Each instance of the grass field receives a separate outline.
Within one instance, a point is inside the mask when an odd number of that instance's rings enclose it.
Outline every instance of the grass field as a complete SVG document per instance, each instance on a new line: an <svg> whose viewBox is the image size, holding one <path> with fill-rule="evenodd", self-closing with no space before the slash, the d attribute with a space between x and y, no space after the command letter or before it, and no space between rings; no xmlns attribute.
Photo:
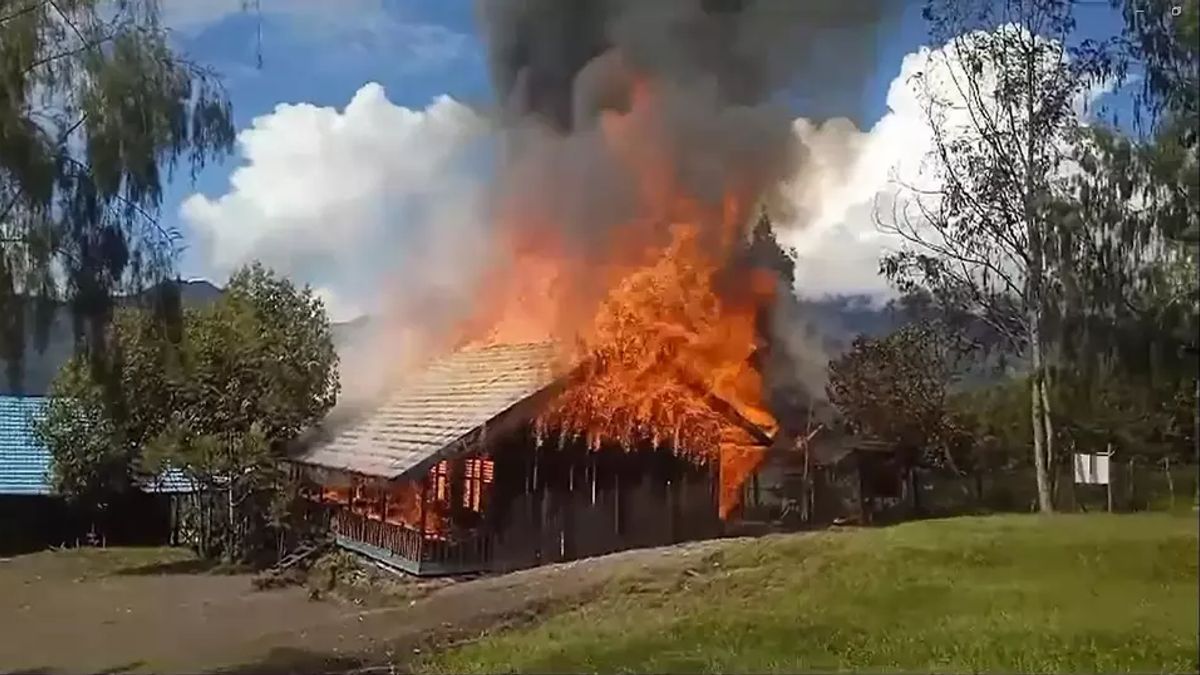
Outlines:
<svg viewBox="0 0 1200 675"><path fill-rule="evenodd" d="M1109 672L1196 672L1198 643L1197 524L1196 515L1123 515L999 516L914 522L891 528L774 537L733 543L687 568L619 579L590 603L439 653L419 666L431 672L733 672L794 672L833 669L901 669L910 671Z"/></svg>

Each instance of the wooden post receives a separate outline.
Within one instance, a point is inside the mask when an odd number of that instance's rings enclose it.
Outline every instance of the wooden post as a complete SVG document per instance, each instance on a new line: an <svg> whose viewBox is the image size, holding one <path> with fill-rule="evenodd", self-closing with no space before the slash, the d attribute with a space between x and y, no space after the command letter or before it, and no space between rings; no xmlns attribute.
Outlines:
<svg viewBox="0 0 1200 675"><path fill-rule="evenodd" d="M428 478L428 473L420 479L420 502L419 511L420 517L419 532L423 540L426 531L427 519L427 508Z"/></svg>
<svg viewBox="0 0 1200 675"><path fill-rule="evenodd" d="M813 478L811 460L811 452L812 444L809 440L804 446L803 469L801 483L801 514L800 512L801 522L805 525L811 524L813 517L811 506L813 502L810 498L812 490L812 482Z"/></svg>
<svg viewBox="0 0 1200 675"><path fill-rule="evenodd" d="M1169 455L1164 457L1163 461L1164 465L1164 471L1167 482L1169 493L1169 505L1171 509L1174 509L1176 504L1174 484L1170 465L1170 459Z"/></svg>
<svg viewBox="0 0 1200 675"><path fill-rule="evenodd" d="M1111 442L1109 442L1106 447L1109 460L1109 473L1106 487L1107 493L1107 509L1109 513L1113 513L1113 479L1115 472L1115 468L1113 459L1114 455Z"/></svg>
<svg viewBox="0 0 1200 675"><path fill-rule="evenodd" d="M574 519L575 495L574 491L575 479L575 468L576 460L572 458L568 473L568 490L563 517L563 535L560 554L563 559L567 559L569 554L572 558L575 552L574 533Z"/></svg>
<svg viewBox="0 0 1200 675"><path fill-rule="evenodd" d="M380 521L386 523L388 516L388 499L391 487L391 483L387 481L382 489L382 493Z"/></svg>

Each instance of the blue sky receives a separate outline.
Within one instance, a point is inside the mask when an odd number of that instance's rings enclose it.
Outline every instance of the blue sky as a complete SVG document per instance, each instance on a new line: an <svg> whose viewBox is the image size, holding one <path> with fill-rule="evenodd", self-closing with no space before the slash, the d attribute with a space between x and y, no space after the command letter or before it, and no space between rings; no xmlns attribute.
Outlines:
<svg viewBox="0 0 1200 675"><path fill-rule="evenodd" d="M358 89L370 81L383 85L392 103L411 108L424 108L437 95L448 94L464 102L485 104L489 99L489 87L483 50L474 26L473 3L468 0L415 0L372 2L331 0L321 8L322 0L297 0L311 7L298 11L284 0L274 3L267 0L259 13L228 2L226 10L193 16L185 10L181 19L168 3L166 21L172 26L178 46L195 61L215 68L222 76L234 107L235 125L240 130L283 103L310 103L317 106L344 107ZM227 190L229 175L241 160L235 155L220 164L206 168L193 184L187 177L173 182L163 204L163 219L181 229L186 242L190 233L179 217L180 202L193 191L213 195ZM181 270L185 276L196 276L203 268L191 250L185 251ZM171 0L176 3L210 2L206 0Z"/></svg>
<svg viewBox="0 0 1200 675"><path fill-rule="evenodd" d="M261 12L243 10L238 2L216 0L214 9L194 9L188 4L199 0L170 0L165 20L173 28L178 45L194 60L212 66L222 74L233 103L237 129L248 127L253 119L272 112L278 104L303 102L342 109L361 86L371 81L383 85L390 100L398 106L421 109L443 93L469 104L486 106L492 101L483 46L476 26L473 0L400 0L332 2L322 4L320 0L264 1ZM908 3L897 23L878 33L877 67L863 87L859 121L868 127L884 113L887 85L899 70L901 58L921 44L925 36L918 3ZM215 196L227 189L229 174L240 162L237 156L203 171L194 185L188 178L177 180L169 189L163 207L164 220L182 229L186 242L189 237L186 223L179 218L179 203L193 191ZM186 277L204 273L193 248L184 253L181 270Z"/></svg>
<svg viewBox="0 0 1200 675"><path fill-rule="evenodd" d="M475 19L475 0L259 0L260 11L244 9L245 0L165 0L165 19L179 47L194 60L222 72L234 106L236 128L257 133L257 150L242 148L227 160L204 170L194 183L185 177L168 186L162 219L182 232L186 248L179 269L184 278L208 276L221 283L225 271L201 250L194 216L181 218L181 205L188 199L205 202L210 223L216 223L227 249L253 253L280 249L282 271L344 300L363 296L379 282L367 269L386 269L407 253L409 267L436 256L421 247L437 247L448 231L461 233L464 247L470 228L446 223L470 220L478 215L465 203L457 213L429 205L473 193L457 158L440 156L436 144L468 145L476 131L471 109L486 110L492 102L484 49ZM841 104L875 155L857 160L864 164L910 154L900 125L879 123L889 113L888 88L900 73L905 57L929 42L919 0L878 0L895 3L895 17L878 29L874 45L847 45L872 55L873 64L859 91ZM834 224L814 247L807 282L825 292L880 292L876 271L879 249L862 206L864 191L856 205L834 204L827 210L860 220ZM1110 35L1120 21L1104 0L1080 6L1078 16L1082 36ZM779 98L800 116L811 115L823 92L806 90L802 84ZM359 238L357 247L324 255L321 246L335 247L351 236ZM307 234L318 241L296 252L285 244ZM353 311L369 311L362 301L334 303ZM387 92L355 97L374 81ZM356 194L362 181L375 183L372 194ZM290 107L278 112L278 105L306 104L327 110ZM848 173L837 180L847 182L862 176ZM443 95L463 104L439 103ZM360 103L352 120L348 104ZM333 167L320 174L322 161ZM388 153L414 155L393 159Z"/></svg>

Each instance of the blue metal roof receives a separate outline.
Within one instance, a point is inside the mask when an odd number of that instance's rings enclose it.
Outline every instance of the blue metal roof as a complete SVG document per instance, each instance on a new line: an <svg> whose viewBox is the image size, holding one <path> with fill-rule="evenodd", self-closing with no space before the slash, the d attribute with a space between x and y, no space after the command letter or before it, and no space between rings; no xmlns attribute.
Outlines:
<svg viewBox="0 0 1200 675"><path fill-rule="evenodd" d="M34 423L42 417L47 398L38 396L22 396L0 395L0 495L52 495L51 468L52 457L49 451L36 437L33 430ZM182 471L170 467L156 478L140 481L142 489L147 492L160 493L194 492L194 486Z"/></svg>
<svg viewBox="0 0 1200 675"><path fill-rule="evenodd" d="M33 434L33 423L41 417L46 399L42 397L29 397L0 395L0 494L15 495L43 495L51 493L50 470L51 456L49 451Z"/></svg>
<svg viewBox="0 0 1200 675"><path fill-rule="evenodd" d="M172 467L165 470L157 477L139 480L139 484L144 492L153 493L189 493L197 491L195 485L183 471Z"/></svg>

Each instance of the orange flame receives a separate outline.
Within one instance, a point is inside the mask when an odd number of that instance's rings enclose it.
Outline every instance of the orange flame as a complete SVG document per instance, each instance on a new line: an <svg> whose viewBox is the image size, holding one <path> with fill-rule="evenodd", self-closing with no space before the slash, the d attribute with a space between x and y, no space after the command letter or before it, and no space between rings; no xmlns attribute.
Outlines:
<svg viewBox="0 0 1200 675"><path fill-rule="evenodd" d="M718 204L685 193L660 129L653 86L641 79L633 89L630 113L602 115L598 128L612 157L635 179L639 194L637 215L591 240L587 251L565 239L564 229L542 205L542 196L526 186L510 195L500 210L500 232L507 259L484 277L479 308L466 328L468 344L550 341L561 345L564 364L581 364L582 375L553 402L538 422L541 429L557 428L583 437L593 449L608 441L627 447L645 441L697 459L719 458L721 480L720 511L725 518L738 503L741 485L762 461L762 444L727 412L713 408L714 396L769 436L777 427L763 400L761 375L750 362L759 340L755 320L775 291L775 278L768 273L733 267L734 257L743 243L756 195L743 186L727 186Z"/></svg>

